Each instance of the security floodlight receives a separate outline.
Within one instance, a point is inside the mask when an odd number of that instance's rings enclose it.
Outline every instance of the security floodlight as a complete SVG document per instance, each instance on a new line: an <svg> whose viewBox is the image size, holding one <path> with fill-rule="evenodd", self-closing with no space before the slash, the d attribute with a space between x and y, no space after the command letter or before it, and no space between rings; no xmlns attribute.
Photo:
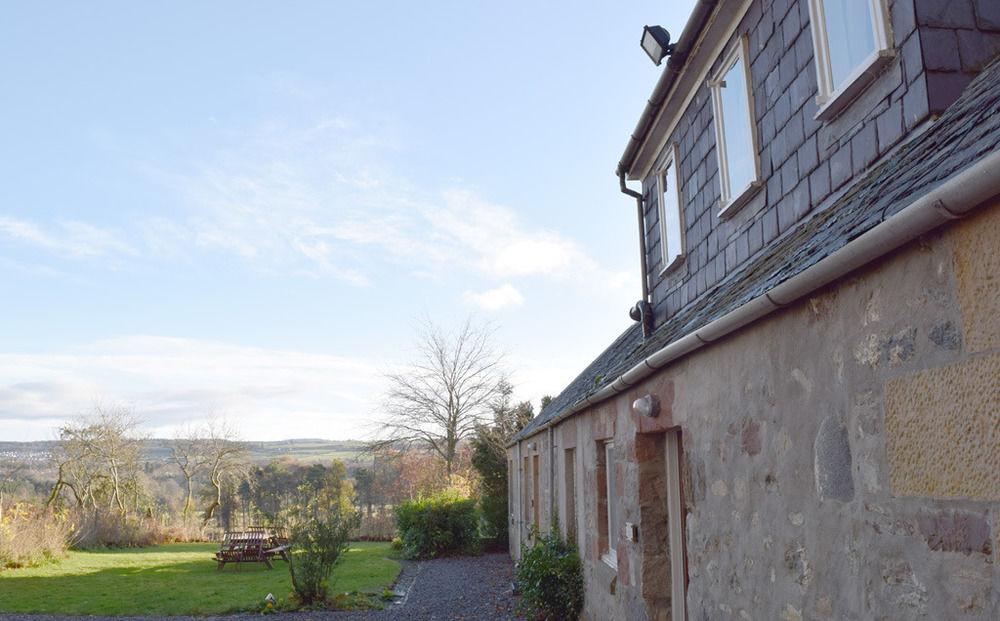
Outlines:
<svg viewBox="0 0 1000 621"><path fill-rule="evenodd" d="M653 62L659 67L664 57L670 55L674 52L675 44L670 44L670 35L668 31L660 26L650 26L646 25L644 28L641 40L641 46Z"/></svg>

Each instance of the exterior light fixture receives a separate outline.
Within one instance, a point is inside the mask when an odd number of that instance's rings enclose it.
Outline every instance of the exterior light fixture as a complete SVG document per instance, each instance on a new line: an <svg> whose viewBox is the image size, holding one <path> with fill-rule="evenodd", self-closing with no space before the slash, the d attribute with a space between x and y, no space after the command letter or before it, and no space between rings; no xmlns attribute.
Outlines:
<svg viewBox="0 0 1000 621"><path fill-rule="evenodd" d="M647 395L635 400L632 405L634 411L641 416L653 418L657 417L659 414L659 400L653 395Z"/></svg>
<svg viewBox="0 0 1000 621"><path fill-rule="evenodd" d="M675 44L670 44L670 34L666 29L659 25L653 26L644 26L643 33L641 40L641 46L646 53L655 64L659 66L665 56L669 56L674 52Z"/></svg>

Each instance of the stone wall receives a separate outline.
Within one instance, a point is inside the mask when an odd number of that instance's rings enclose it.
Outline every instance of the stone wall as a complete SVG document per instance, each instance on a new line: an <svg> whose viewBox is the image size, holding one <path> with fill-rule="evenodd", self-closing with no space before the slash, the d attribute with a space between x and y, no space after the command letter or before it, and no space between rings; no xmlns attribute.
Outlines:
<svg viewBox="0 0 1000 621"><path fill-rule="evenodd" d="M683 442L683 492L688 586L686 600L690 619L995 619L1000 612L1000 260L1000 202L944 230L927 235L884 260L671 365L631 391L570 418L553 429L554 488L540 494L559 511L563 529L574 518L586 572L586 614L589 619L668 619L670 606L669 522L664 497L664 431L679 428ZM619 531L617 569L601 559L598 451L606 439L614 439L619 521L639 526L635 541ZM575 449L576 508L571 512L561 502L566 498L563 450ZM646 393L658 396L662 409L658 418L638 418L629 405ZM512 458L530 442L549 453L547 430L510 449Z"/></svg>

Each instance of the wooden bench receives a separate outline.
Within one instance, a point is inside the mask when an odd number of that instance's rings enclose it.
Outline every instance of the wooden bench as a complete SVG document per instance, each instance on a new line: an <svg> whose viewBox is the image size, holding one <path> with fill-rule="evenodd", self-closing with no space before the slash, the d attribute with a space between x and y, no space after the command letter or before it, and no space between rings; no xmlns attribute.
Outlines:
<svg viewBox="0 0 1000 621"><path fill-rule="evenodd" d="M222 570L227 563L239 564L244 563L262 563L269 569L273 568L271 561L275 556L280 556L284 561L289 562L288 552L291 547L284 538L277 537L261 527L252 527L246 531L225 533L220 550L216 552L214 558L218 564L217 569Z"/></svg>
<svg viewBox="0 0 1000 621"><path fill-rule="evenodd" d="M237 549L230 549L224 548L215 553L215 558L218 564L217 569L222 570L227 563L236 563L259 562L264 564L269 569L273 568L269 558L262 549L253 549L249 548Z"/></svg>

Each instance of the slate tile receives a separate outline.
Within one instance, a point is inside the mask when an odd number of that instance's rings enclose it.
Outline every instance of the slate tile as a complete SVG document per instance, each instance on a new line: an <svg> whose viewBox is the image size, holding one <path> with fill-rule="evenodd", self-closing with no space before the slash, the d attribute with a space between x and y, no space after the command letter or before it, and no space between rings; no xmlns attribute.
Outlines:
<svg viewBox="0 0 1000 621"><path fill-rule="evenodd" d="M971 0L920 0L915 3L917 23L924 26L944 28L964 28L971 29L975 28L975 19Z"/></svg>
<svg viewBox="0 0 1000 621"><path fill-rule="evenodd" d="M1000 32L1000 3L995 0L975 0L975 10L977 26L982 30Z"/></svg>
<svg viewBox="0 0 1000 621"><path fill-rule="evenodd" d="M920 31L920 39L923 55L924 66L926 70L949 71L957 71L961 69L958 39L956 32L950 29L926 28Z"/></svg>
<svg viewBox="0 0 1000 621"><path fill-rule="evenodd" d="M855 135L851 141L852 170L855 175L859 174L867 168L875 159L878 153L878 147L875 122L867 122Z"/></svg>

